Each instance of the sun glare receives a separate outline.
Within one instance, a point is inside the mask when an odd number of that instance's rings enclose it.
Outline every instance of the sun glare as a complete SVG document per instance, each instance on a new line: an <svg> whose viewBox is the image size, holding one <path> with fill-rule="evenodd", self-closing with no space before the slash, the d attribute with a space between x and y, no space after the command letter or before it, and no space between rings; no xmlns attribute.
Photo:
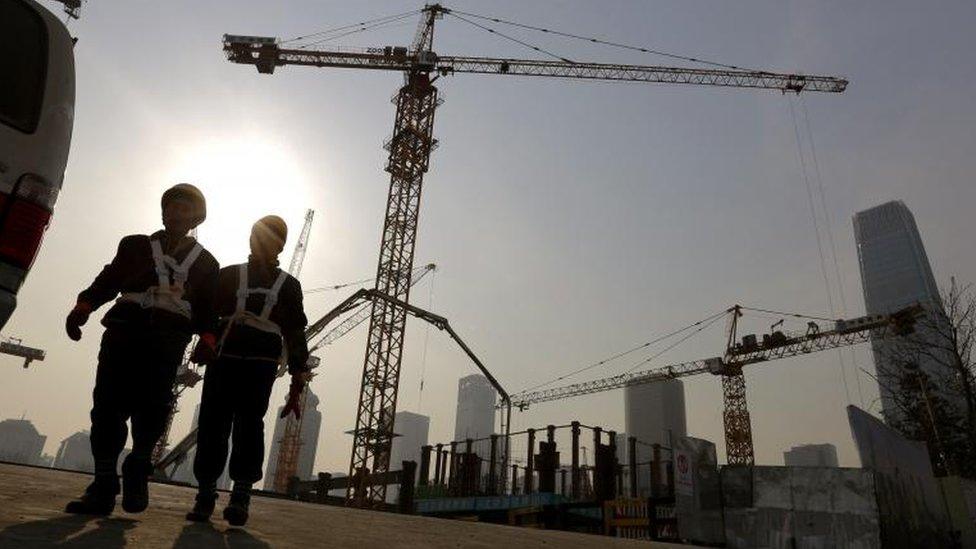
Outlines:
<svg viewBox="0 0 976 549"><path fill-rule="evenodd" d="M183 157L178 160L171 180L192 183L202 190L207 199L208 219L198 230L198 238L217 258L224 265L245 261L248 254L248 241L251 225L260 217L271 214L278 215L285 219L289 227L289 238L286 246L290 247L301 228L304 212L311 204L312 198L307 179L290 154L288 150L265 139L236 137L225 139L212 139L186 148ZM286 261L289 253L287 247L282 259Z"/></svg>

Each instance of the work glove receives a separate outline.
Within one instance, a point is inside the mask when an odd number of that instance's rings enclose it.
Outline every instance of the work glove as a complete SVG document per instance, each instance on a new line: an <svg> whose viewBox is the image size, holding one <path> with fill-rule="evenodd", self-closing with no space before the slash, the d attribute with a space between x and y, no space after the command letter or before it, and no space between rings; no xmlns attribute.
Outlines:
<svg viewBox="0 0 976 549"><path fill-rule="evenodd" d="M70 339L74 341L79 341L82 336L81 327L87 322L92 311L92 307L86 302L79 301L67 316L65 324L67 333Z"/></svg>
<svg viewBox="0 0 976 549"><path fill-rule="evenodd" d="M287 400L280 415L281 418L286 418L290 413L294 413L296 420L301 418L301 399L302 393L305 387L305 382L303 378L296 374L292 379Z"/></svg>
<svg viewBox="0 0 976 549"><path fill-rule="evenodd" d="M191 355L190 360L197 364L208 364L216 360L218 356L216 348L216 338L214 334L206 332L201 334L197 343Z"/></svg>

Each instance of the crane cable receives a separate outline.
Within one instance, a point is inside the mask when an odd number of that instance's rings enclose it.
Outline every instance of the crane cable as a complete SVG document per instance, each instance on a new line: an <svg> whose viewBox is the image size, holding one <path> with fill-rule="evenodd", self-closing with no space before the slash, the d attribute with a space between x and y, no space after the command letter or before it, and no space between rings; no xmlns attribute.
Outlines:
<svg viewBox="0 0 976 549"><path fill-rule="evenodd" d="M814 173L817 180L822 209L824 213L830 252L833 263L841 307L841 316L846 316L848 312L846 297L838 262L835 241L832 229L831 218L826 203L822 174L820 168L808 110L804 96L800 100L814 169ZM864 408L864 399L860 376L857 372L856 359L853 347L848 349L855 376L860 405ZM841 360L843 367L843 356Z"/></svg>
<svg viewBox="0 0 976 549"><path fill-rule="evenodd" d="M745 311L752 311L770 314L774 315L790 317L823 321L827 322L831 322L837 319L827 318L797 313L793 313L773 310L746 306L740 306L741 309Z"/></svg>
<svg viewBox="0 0 976 549"><path fill-rule="evenodd" d="M563 380L578 374L606 364L613 361L665 340L701 325L707 322L713 321L727 314L728 310L724 310L699 321L646 342L598 361L589 365L550 380L525 389L515 394L520 395L552 384Z"/></svg>
<svg viewBox="0 0 976 549"><path fill-rule="evenodd" d="M422 11L418 9L403 13L376 18L360 22L327 29L306 35L299 36L281 41L280 44L284 44L294 42L328 34L364 26L379 22L384 22L387 20L398 19L402 17L406 17L418 14Z"/></svg>
<svg viewBox="0 0 976 549"><path fill-rule="evenodd" d="M351 282L334 285L330 285L311 288L303 290L303 294L310 294L341 289L352 286L358 286L375 280L375 278L367 278Z"/></svg>
<svg viewBox="0 0 976 549"><path fill-rule="evenodd" d="M318 39L312 42L299 45L294 49L304 49L327 42L333 41L340 38L351 35L388 26L393 23L396 23L414 15L414 13L408 13L383 21L368 25L356 26L358 27L338 34Z"/></svg>
<svg viewBox="0 0 976 549"><path fill-rule="evenodd" d="M532 50L545 54L567 63L576 63L567 58L554 53L542 48L500 32L492 28L475 22L460 16L452 11L447 12L447 13L460 20L483 30L487 32L501 37L514 42Z"/></svg>
<svg viewBox="0 0 976 549"><path fill-rule="evenodd" d="M417 413L422 413L423 394L425 378L427 354L431 323L427 322L424 336L424 340L421 361L421 367L419 389L417 409ZM436 271L433 271L430 277L427 310L433 310L434 280L436 276Z"/></svg>
<svg viewBox="0 0 976 549"><path fill-rule="evenodd" d="M528 25L503 19L475 14L457 10L452 10L448 12L457 17L458 13L466 16L521 28L584 41L597 44L646 53L681 60L734 70L747 70L755 72L765 72L717 62L662 51L649 48L630 45L575 34L556 30Z"/></svg>
<svg viewBox="0 0 976 549"><path fill-rule="evenodd" d="M631 373L639 367L652 361L686 341L709 327L722 318L721 316L717 316L710 321L704 324L694 331L686 335L674 343L651 356L635 364L623 374Z"/></svg>
<svg viewBox="0 0 976 549"><path fill-rule="evenodd" d="M802 176L805 186L811 217L814 227L822 275L825 287L828 307L831 314L835 312L820 232L819 221L816 214L815 203L802 147L801 138L794 105L790 97L785 97L789 106L793 127L798 159ZM845 363L841 352L839 366L848 404L852 403L851 393L847 380Z"/></svg>

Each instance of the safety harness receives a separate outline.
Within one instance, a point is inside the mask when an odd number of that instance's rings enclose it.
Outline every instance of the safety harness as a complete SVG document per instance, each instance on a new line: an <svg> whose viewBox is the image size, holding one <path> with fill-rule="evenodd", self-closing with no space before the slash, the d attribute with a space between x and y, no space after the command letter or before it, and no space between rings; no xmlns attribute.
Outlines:
<svg viewBox="0 0 976 549"><path fill-rule="evenodd" d="M249 288L248 280L247 264L241 264L239 268L239 282L237 294L236 310L229 323L244 324L263 331L281 335L280 327L270 320L270 315L278 300L278 296L282 287L288 276L285 271L281 271L270 288ZM265 294L265 302L260 313L256 314L246 310L246 304L248 297L253 294Z"/></svg>
<svg viewBox="0 0 976 549"><path fill-rule="evenodd" d="M234 325L245 325L266 332L281 335L280 325L270 320L271 313L278 300L279 293L288 276L287 272L281 271L270 288L250 288L248 282L247 264L241 264L239 268L236 308L234 314L226 319L227 323L218 344L218 352L222 354L223 345ZM254 294L265 294L265 301L260 313L256 314L246 309L247 298ZM248 358L282 360L285 357L247 357Z"/></svg>
<svg viewBox="0 0 976 549"><path fill-rule="evenodd" d="M185 285L191 268L203 250L199 243L195 243L193 247L182 262L178 262L172 257L163 253L160 241L152 238L150 242L155 271L157 275L158 284L142 292L125 292L118 298L118 302L126 302L135 303L144 308L155 308L165 310L182 316L188 319L192 319L192 311L191 304L184 299Z"/></svg>

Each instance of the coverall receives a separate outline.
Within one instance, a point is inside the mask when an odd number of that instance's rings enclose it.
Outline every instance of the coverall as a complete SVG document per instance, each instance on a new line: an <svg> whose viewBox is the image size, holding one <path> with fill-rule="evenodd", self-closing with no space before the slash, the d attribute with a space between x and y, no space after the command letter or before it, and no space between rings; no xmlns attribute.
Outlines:
<svg viewBox="0 0 976 549"><path fill-rule="evenodd" d="M277 260L270 263L251 257L246 264L226 267L220 270L215 306L219 321L214 333L221 337L218 359L206 368L198 429L197 450L194 463L194 474L202 490L211 489L223 472L228 452L228 438L233 439L228 475L237 484L249 486L262 478L262 465L264 458L264 419L279 362L285 348L289 372L293 375L307 370L308 351L304 330L307 324L300 282L277 267ZM240 275L242 268L246 270L246 292L241 292ZM274 293L279 276L281 281Z"/></svg>
<svg viewBox="0 0 976 549"><path fill-rule="evenodd" d="M214 257L189 236L172 243L163 230L149 235L130 235L121 240L115 257L77 299L95 309L122 294L101 321L106 328L101 342L93 399L90 440L97 476L115 477L118 458L127 439L127 420L131 420L133 444L132 451L123 464L124 474L147 476L152 472L151 453L163 430L173 403L173 383L191 335L211 329L215 321L213 302L219 266ZM182 297L179 302L189 306L182 312L154 306L148 290L159 285L161 277L151 241L158 241L157 250L169 258L164 274L171 282L181 276L175 273L183 263Z"/></svg>

